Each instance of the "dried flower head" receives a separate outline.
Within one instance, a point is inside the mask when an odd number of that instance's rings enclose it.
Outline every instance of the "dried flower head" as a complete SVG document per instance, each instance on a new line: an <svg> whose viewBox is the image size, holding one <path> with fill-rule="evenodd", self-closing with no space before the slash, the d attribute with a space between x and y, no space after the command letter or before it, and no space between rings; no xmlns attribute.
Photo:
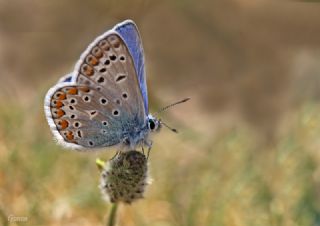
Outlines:
<svg viewBox="0 0 320 226"><path fill-rule="evenodd" d="M121 202L127 203L129 204L136 200L143 198L143 196L146 187L149 183L148 178L148 173L147 160L146 156L142 153L134 150L130 151L124 152L119 152L116 156L103 165L100 160L97 160L98 167L103 166L101 174L100 183L100 188L103 195L110 201L114 203Z"/></svg>

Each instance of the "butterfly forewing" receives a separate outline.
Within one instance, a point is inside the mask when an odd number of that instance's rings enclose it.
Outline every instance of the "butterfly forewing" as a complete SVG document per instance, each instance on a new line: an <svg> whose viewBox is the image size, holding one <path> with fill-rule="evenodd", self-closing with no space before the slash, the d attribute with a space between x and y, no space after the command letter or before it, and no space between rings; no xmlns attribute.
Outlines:
<svg viewBox="0 0 320 226"><path fill-rule="evenodd" d="M90 51L82 55L83 60L78 63L76 69L79 73L76 80L78 84L83 84L91 86L100 91L113 102L117 103L126 109L125 110L138 113L141 118L144 118L145 114L143 111L144 107L142 96L132 58L125 44L118 34L112 33L106 37L97 42L90 50Z"/></svg>
<svg viewBox="0 0 320 226"><path fill-rule="evenodd" d="M82 147L105 147L118 144L124 140L127 134L131 134L142 129L145 125L146 116L142 96L132 58L125 44L119 35L115 32L109 32L107 35L99 37L82 55L76 66L74 74L74 84L67 83L63 84L58 84L49 95L49 113L51 117L51 126L57 138L65 143L77 148Z"/></svg>
<svg viewBox="0 0 320 226"><path fill-rule="evenodd" d="M133 59L138 79L144 102L144 105L146 114L148 114L148 96L147 91L146 76L145 72L144 53L142 43L138 29L134 22L130 20L127 20L119 24L114 28L120 35L123 39L126 44Z"/></svg>

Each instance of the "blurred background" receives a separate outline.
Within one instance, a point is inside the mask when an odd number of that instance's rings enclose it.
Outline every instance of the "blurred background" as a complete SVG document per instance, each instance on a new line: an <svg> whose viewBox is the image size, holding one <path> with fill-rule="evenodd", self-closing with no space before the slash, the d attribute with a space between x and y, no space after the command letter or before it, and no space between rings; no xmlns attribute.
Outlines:
<svg viewBox="0 0 320 226"><path fill-rule="evenodd" d="M102 200L98 189L99 173L95 165L95 158L111 158L115 152L78 153L66 150L55 144L45 118L43 108L44 97L48 89L63 75L71 72L82 51L98 36L124 19L133 19L139 27L145 50L151 113L165 105L185 97L192 97L191 101L164 112L161 118L181 132L177 136L164 128L155 138L150 160L150 167L153 183L148 189L144 199L128 206L120 206L117 225L155 225L159 226L198 225L222 226L259 225L320 225L320 104L320 5L315 1L230 0L226 1L200 0L151 1L139 0L45 1L41 0L11 1L0 0L0 225L105 225L110 205ZM9 215L28 218L26 222L16 223L7 221Z"/></svg>

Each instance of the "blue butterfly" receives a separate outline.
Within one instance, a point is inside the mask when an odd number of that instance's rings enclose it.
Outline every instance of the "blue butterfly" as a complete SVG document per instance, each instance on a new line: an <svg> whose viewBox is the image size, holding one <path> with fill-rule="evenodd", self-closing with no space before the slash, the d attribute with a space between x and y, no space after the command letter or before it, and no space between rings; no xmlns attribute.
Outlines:
<svg viewBox="0 0 320 226"><path fill-rule="evenodd" d="M87 149L119 146L123 149L135 150L137 146L152 148L152 141L148 138L151 132L159 131L162 125L166 125L148 112L148 100L143 48L138 29L132 20L126 20L95 39L82 54L75 67L73 72L61 78L56 85L49 90L45 98L45 112L48 123L57 141L65 147L76 149Z"/></svg>

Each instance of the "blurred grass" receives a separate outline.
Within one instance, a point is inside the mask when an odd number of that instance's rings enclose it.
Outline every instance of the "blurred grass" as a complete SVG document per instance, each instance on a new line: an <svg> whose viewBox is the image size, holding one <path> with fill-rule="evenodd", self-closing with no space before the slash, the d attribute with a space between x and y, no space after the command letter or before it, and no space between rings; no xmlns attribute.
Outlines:
<svg viewBox="0 0 320 226"><path fill-rule="evenodd" d="M255 140L255 134L243 128L225 130L213 138L204 141L190 128L183 128L184 132L178 135L163 130L155 139L155 144L151 154L151 174L154 180L146 195L146 199L135 204L120 207L119 225L264 225L316 225L320 223L319 191L320 173L319 163L320 159L318 138L320 134L320 106L315 103L306 103L296 114L292 114L283 124L283 130L278 142L268 146L259 146ZM33 106L5 106L1 107L0 116L1 157L0 162L0 214L2 221L6 223L6 217L11 214L18 216L28 216L27 225L103 225L110 205L101 200L98 188L98 171L94 163L97 156L111 157L113 152L97 153L78 153L60 149L51 139L41 108L34 110Z"/></svg>

